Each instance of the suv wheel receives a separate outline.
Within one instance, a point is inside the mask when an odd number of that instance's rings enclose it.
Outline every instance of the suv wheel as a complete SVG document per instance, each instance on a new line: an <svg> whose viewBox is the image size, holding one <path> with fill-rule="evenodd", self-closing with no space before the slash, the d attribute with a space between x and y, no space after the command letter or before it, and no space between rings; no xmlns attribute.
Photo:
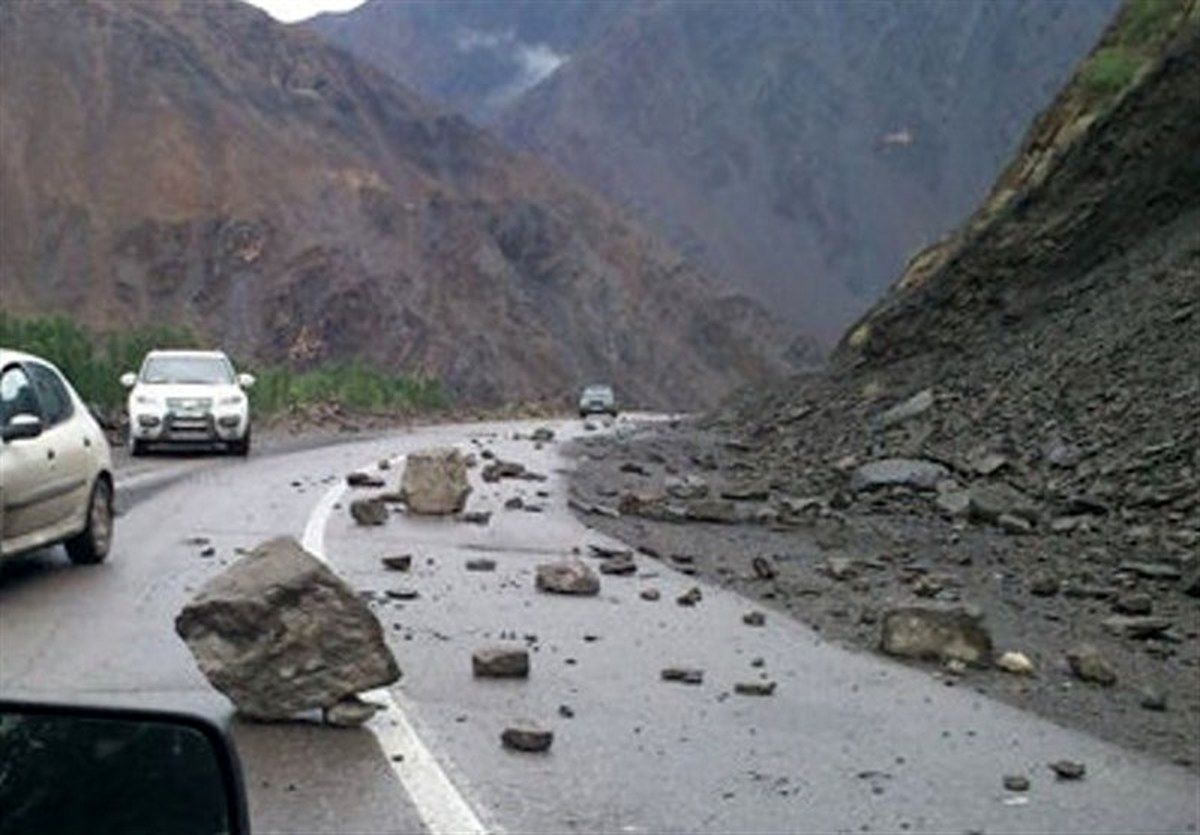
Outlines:
<svg viewBox="0 0 1200 835"><path fill-rule="evenodd" d="M248 425L246 431L242 438L230 444L229 446L231 454L241 457L245 457L249 454L251 443L251 431Z"/></svg>
<svg viewBox="0 0 1200 835"><path fill-rule="evenodd" d="M94 484L89 501L86 527L81 533L65 542L65 546L70 559L77 564L94 564L102 562L108 554L111 544L113 528L113 497L111 485L106 476L99 476Z"/></svg>

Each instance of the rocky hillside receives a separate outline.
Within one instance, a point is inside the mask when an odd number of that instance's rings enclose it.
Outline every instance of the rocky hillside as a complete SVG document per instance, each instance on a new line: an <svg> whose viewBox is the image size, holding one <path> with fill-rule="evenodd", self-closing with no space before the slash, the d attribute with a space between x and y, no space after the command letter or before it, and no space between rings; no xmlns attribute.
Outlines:
<svg viewBox="0 0 1200 835"><path fill-rule="evenodd" d="M465 4L399 3L375 0L348 14L319 21L318 29L427 92L493 121L503 138L556 161L563 169L636 211L691 257L810 331L831 341L882 292L913 252L947 231L982 197L1036 112L1047 103L1111 17L1117 0L1066 3L1019 0L905 3L756 1L731 3L659 2L631 4L590 3L543 14L548 4L491 2ZM511 71L484 66L481 56L521 55L517 45L553 54L558 65L544 80L515 95Z"/></svg>
<svg viewBox="0 0 1200 835"><path fill-rule="evenodd" d="M232 0L84 0L67 4L0 0L0 293L8 313L65 312L93 327L164 321L191 325L231 349L303 367L353 356L396 371L436 374L459 399L484 403L562 396L591 379L611 380L629 402L676 406L708 401L735 384L775 372L785 339L756 306L723 296L706 278L607 204L529 158L514 154L460 117L439 111L387 77L303 31L281 26L256 9Z"/></svg>

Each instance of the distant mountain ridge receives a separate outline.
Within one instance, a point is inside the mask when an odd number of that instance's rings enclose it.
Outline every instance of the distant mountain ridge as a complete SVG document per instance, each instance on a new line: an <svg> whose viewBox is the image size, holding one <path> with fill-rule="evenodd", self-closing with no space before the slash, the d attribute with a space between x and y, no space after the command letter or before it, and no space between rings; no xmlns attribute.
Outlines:
<svg viewBox="0 0 1200 835"><path fill-rule="evenodd" d="M464 5L371 1L353 12L314 19L312 28L401 78L496 127L510 143L537 152L639 214L700 264L812 333L830 339L875 299L914 251L944 233L984 192L1028 124L1110 20L1118 0L1051 4L1032 0L964 0L955 3L789 2L688 3L572 4L564 22L534 13L545 4L482 2ZM545 78L499 105L487 98L512 75L469 62L454 40L465 31L511 35L509 43L550 45L560 60ZM418 49L395 33L422 32ZM469 74L472 85L454 85Z"/></svg>
<svg viewBox="0 0 1200 835"><path fill-rule="evenodd" d="M429 105L399 84L304 31L280 25L258 10L233 0L82 0L70 4L0 0L0 295L9 313L67 312L89 326L162 321L187 324L240 352L303 366L354 357L391 369L435 375L462 401L492 404L538 398L566 398L579 385L596 380L611 381L628 402L676 408L710 402L733 386L785 368L785 334L755 304L733 298L610 205L525 155L515 154L466 120Z"/></svg>

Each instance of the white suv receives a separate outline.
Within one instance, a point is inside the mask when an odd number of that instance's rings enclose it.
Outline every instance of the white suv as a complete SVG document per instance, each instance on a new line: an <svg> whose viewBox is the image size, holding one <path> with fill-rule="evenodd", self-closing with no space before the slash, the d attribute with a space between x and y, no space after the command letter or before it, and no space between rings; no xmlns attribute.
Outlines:
<svg viewBox="0 0 1200 835"><path fill-rule="evenodd" d="M248 455L251 439L251 425L248 399L244 391L255 383L253 375L237 374L225 353L217 351L152 351L145 357L139 374L127 373L121 376L121 383L131 390L128 400L130 453L139 456L151 442L178 445L223 445L235 454Z"/></svg>
<svg viewBox="0 0 1200 835"><path fill-rule="evenodd" d="M107 556L111 543L113 526L113 484L111 454L104 433L76 392L51 363L32 355L0 349L0 558L63 542L72 561L79 563L98 563Z"/></svg>

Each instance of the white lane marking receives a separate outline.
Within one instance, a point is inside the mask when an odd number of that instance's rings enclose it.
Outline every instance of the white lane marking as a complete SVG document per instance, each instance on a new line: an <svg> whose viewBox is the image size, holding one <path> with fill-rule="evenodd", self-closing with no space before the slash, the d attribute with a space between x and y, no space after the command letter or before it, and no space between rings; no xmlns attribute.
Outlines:
<svg viewBox="0 0 1200 835"><path fill-rule="evenodd" d="M453 784L407 718L400 701L387 687L364 695L385 706L367 726L375 735L392 769L408 794L431 835L483 835L489 831L481 822L463 796ZM326 524L334 507L346 493L347 485L343 481L328 490L317 503L307 521L302 540L302 547L324 562L328 562L324 546ZM400 760L392 759L397 755L403 756Z"/></svg>

